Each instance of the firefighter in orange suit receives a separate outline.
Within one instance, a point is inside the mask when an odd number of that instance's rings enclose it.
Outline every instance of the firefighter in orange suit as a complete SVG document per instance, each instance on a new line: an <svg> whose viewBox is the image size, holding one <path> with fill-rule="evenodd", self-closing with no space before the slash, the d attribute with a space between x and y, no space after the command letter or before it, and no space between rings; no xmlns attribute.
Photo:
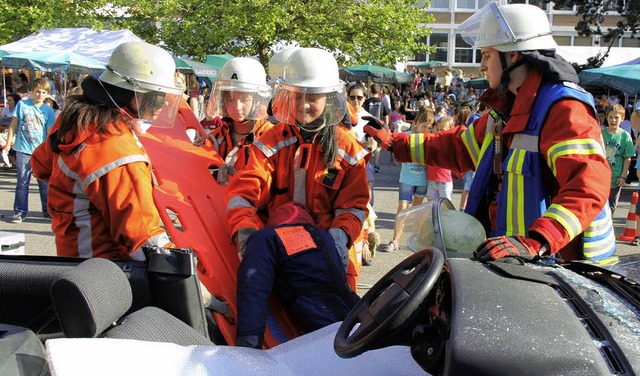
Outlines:
<svg viewBox="0 0 640 376"><path fill-rule="evenodd" d="M183 87L177 87L174 82L175 64L170 54L163 49L144 42L128 42L120 45L113 51L106 71L87 77L82 84L84 95L69 98L47 141L34 151L32 160L34 173L38 178L50 182L48 208L52 218L52 228L56 236L57 252L59 256L92 257L127 260L145 260L142 246L174 246L161 226L161 221L152 196L154 178L148 157L137 137L148 129L152 121L171 122L175 119Z"/></svg>
<svg viewBox="0 0 640 376"><path fill-rule="evenodd" d="M273 125L267 121L267 108L271 95L271 89L266 82L266 71L259 61L246 57L235 57L226 62L220 71L220 75L213 85L213 91L209 101L207 113L216 116L211 120L203 120L203 124L208 125L207 128L215 127L208 136L218 153L225 161L216 174L216 180L221 184L227 184L229 175L234 175L235 171L242 168L246 163L248 156L248 148L242 147L250 144Z"/></svg>
<svg viewBox="0 0 640 376"><path fill-rule="evenodd" d="M483 223L489 237L475 252L476 259L487 261L511 256L528 258L557 254L564 259L606 259L615 253L615 238L608 202L611 173L605 154L592 96L577 85L578 78L572 66L555 53L556 47L546 14L537 6L521 4L500 5L491 1L478 12L462 23L458 29L465 40L482 51L481 71L486 74L490 87L480 98L491 110L467 128L459 127L435 135L413 134L394 134L392 138L376 125L364 129L387 146L392 143L394 154L399 161L441 166L460 172L475 170L476 173L465 212L473 215Z"/></svg>
<svg viewBox="0 0 640 376"><path fill-rule="evenodd" d="M355 281L357 274L353 261L349 261L348 250L361 232L368 210L369 193L367 187L366 164L369 157L368 151L340 124L348 112L343 82L339 79L337 62L329 52L315 48L302 48L292 53L288 60L272 104L273 114L280 123L273 126L251 145L251 151L246 168L238 172L229 185L227 209L227 219L228 231L238 246L239 256L243 256L245 243L250 234L263 227L266 218L284 203L295 201L307 207L312 213L315 225L329 232L333 238L348 275L350 285L355 291Z"/></svg>

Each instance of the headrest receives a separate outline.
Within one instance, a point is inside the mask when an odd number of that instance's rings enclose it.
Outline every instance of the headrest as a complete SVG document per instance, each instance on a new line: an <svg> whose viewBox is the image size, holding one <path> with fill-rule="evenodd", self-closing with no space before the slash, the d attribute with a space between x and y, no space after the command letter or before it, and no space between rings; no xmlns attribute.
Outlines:
<svg viewBox="0 0 640 376"><path fill-rule="evenodd" d="M105 259L93 258L85 261L61 275L52 285L52 296L53 304L65 336L71 338L90 338L97 337L128 311L132 303L132 293L130 284L124 272L112 261Z"/></svg>

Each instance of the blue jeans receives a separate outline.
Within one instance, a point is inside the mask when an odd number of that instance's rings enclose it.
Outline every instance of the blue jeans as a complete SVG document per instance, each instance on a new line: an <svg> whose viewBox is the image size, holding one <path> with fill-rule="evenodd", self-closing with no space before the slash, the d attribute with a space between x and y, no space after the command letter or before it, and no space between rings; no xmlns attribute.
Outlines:
<svg viewBox="0 0 640 376"><path fill-rule="evenodd" d="M29 185L32 174L32 168L30 162L31 155L20 152L16 152L17 182L14 203L14 214L20 214L24 217L26 217L28 212L28 207ZM47 212L48 184L43 181L37 180L38 184L43 214Z"/></svg>

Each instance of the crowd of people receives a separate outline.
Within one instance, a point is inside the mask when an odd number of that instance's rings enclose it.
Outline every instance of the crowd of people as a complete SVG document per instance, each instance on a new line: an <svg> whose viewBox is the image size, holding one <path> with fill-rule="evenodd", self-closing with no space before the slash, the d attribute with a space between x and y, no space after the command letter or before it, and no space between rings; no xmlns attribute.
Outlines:
<svg viewBox="0 0 640 376"><path fill-rule="evenodd" d="M358 245L363 243L364 264L371 263L380 240L375 228L374 195L376 174L385 173L378 162L386 149L391 161L402 164L398 188L398 211L442 197L452 199L453 177L465 181L459 209L479 220L488 235L473 255L482 262L514 256L529 259L551 256L595 261L614 255L615 241L611 219L637 147L622 125L626 109L618 104L604 104L607 127L602 129L593 97L578 86L574 68L556 55L546 16L538 7L521 4L499 5L504 22L498 25L489 5L459 26L463 38L483 53L480 71L489 84L483 93L467 85L462 72L445 69L439 81L432 68L414 74L415 82L402 86L340 81L338 65L332 53L316 48L292 48L275 55L267 77L264 67L253 58L237 57L226 62L206 101L197 99L192 106L208 137L192 140L196 144L211 143L224 164L216 170L216 183L227 186L226 221L228 236L237 247L240 260L237 290L237 344L261 349L267 318L267 299L276 290L305 332L342 320L357 301ZM43 215L51 218L59 255L144 260L143 245L174 247L153 204L154 175L150 160L138 139L158 117L173 123L185 92L185 79L175 72L175 64L169 52L144 42L127 42L114 49L106 70L82 79L77 93L68 97L58 116L46 103L50 82L44 78L33 81L28 96L15 103L3 152L9 151L14 132L18 174L13 222L21 222L28 216L28 186L32 170L39 182ZM399 249L400 228L395 229L393 238L380 249L387 252ZM636 106L629 123L640 128L640 108ZM519 25L524 13L530 24Z"/></svg>

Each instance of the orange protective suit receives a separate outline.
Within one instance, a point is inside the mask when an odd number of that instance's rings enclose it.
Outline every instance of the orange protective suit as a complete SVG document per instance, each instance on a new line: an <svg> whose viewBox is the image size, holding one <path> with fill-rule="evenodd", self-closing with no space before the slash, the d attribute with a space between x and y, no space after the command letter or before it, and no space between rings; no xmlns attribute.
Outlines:
<svg viewBox="0 0 640 376"><path fill-rule="evenodd" d="M240 228L260 229L264 226L262 219L266 217L282 204L292 201L302 202L313 213L315 225L325 230L336 228L343 229L349 238L347 246L351 246L362 230L364 220L368 214L367 205L369 198L366 171L366 164L370 153L342 126L336 125L339 151L335 166L328 169L323 160L323 154L317 139L310 143L303 143L303 139L297 126L282 123L275 125L251 146L247 168L239 170L229 186L227 212L227 228L233 237Z"/></svg>
<svg viewBox="0 0 640 376"><path fill-rule="evenodd" d="M57 254L61 256L143 260L144 256L141 249L142 245L172 246L168 236L160 226L160 218L153 200L153 177L150 162L142 146L126 124L120 123L113 125L108 136L96 134L95 126L91 125L68 143L57 143L57 123L54 127L49 138L34 151L31 161L35 177L49 182L49 194L48 209L52 219L52 228L56 236Z"/></svg>

